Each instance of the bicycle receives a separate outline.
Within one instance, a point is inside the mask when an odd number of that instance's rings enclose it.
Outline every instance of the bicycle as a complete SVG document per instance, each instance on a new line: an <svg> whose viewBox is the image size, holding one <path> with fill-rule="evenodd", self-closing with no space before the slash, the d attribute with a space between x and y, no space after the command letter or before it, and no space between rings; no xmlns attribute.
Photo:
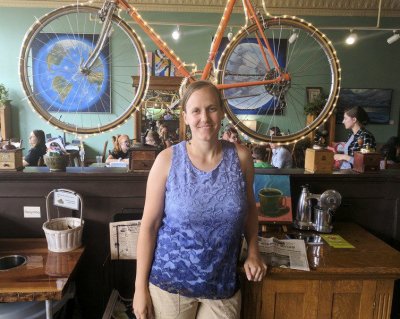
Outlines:
<svg viewBox="0 0 400 319"><path fill-rule="evenodd" d="M23 88L33 108L49 123L66 131L78 134L96 134L116 127L127 121L134 111L138 110L147 90L149 78L145 48L137 33L117 14L119 9L126 11L136 23L164 53L172 62L178 74L186 78L187 82L195 81L196 77L140 15L137 10L125 0L105 0L101 9L85 5L71 5L54 10L37 20L28 32L24 40L20 57L20 71ZM221 53L225 34L236 0L228 0L213 41L208 59L200 79L213 79L223 95L225 111L232 123L249 137L263 142L274 141L280 143L295 142L323 124L331 114L337 102L340 83L340 67L336 52L327 37L312 25L299 18L286 16L274 17L263 14L248 0L242 0L246 22ZM307 89L317 87L324 91L326 99L321 112L309 125L305 124L304 108ZM278 126L287 134L277 137L271 136L269 131L272 126ZM138 77L136 90L132 86L132 76Z"/></svg>

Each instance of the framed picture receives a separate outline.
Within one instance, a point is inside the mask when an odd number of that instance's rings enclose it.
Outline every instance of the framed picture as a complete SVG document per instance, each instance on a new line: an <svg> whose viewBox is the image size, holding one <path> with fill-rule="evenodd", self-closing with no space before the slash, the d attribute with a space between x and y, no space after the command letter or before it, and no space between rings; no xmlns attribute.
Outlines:
<svg viewBox="0 0 400 319"><path fill-rule="evenodd" d="M293 222L291 189L290 184L290 175L272 175L267 172L263 172L263 168L256 171L254 178L253 190L255 196L256 204L258 211L258 217L259 223L289 223Z"/></svg>
<svg viewBox="0 0 400 319"><path fill-rule="evenodd" d="M307 102L310 103L314 102L315 98L322 93L322 88L320 87L308 87L306 88L307 96Z"/></svg>
<svg viewBox="0 0 400 319"><path fill-rule="evenodd" d="M269 71L266 70L262 54L256 38L246 38L237 46L231 55L227 67L228 73L225 77L225 83L263 80L265 75ZM230 107L233 112L238 115L266 115L270 114L279 115L283 114L285 104L278 100L279 98L267 93L264 89L260 96L260 86L248 87L229 89L224 91L225 97L228 101ZM287 40L280 40L268 39L270 45L274 52L278 52L277 60L280 66L284 69L286 65ZM228 37L223 37L215 59L215 65L217 66L222 53L229 42ZM270 65L274 65L268 54L266 53ZM254 75L254 70L259 70L259 76ZM266 46L263 50L267 51Z"/></svg>
<svg viewBox="0 0 400 319"><path fill-rule="evenodd" d="M165 55L162 50L158 49L156 51L155 49L154 62L154 75L157 76L170 76L171 74L171 62Z"/></svg>
<svg viewBox="0 0 400 319"><path fill-rule="evenodd" d="M108 62L109 52L109 43L107 42L104 47L94 65L89 76L81 77L75 75L79 73L80 61L83 57L88 57L97 42L98 35L92 34L84 34L74 35L63 33L41 33L36 36L32 45L32 55L33 59L32 68L34 94L43 106L49 112L55 112L106 113L111 113L110 66Z"/></svg>
<svg viewBox="0 0 400 319"><path fill-rule="evenodd" d="M337 107L336 123L342 123L344 111L347 108L353 106L360 106L367 112L369 119L369 123L374 124L389 124L390 118L392 99L392 89L341 89L340 92Z"/></svg>

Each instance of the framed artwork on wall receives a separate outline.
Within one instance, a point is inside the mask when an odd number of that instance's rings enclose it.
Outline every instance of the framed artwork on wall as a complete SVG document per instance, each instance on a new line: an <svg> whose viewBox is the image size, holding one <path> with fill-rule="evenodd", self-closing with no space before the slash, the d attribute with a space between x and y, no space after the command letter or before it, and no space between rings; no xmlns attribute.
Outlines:
<svg viewBox="0 0 400 319"><path fill-rule="evenodd" d="M306 88L307 94L307 102L310 103L314 102L314 101L318 96L322 94L322 88L320 87L308 87Z"/></svg>
<svg viewBox="0 0 400 319"><path fill-rule="evenodd" d="M227 66L228 71L224 78L225 83L232 81L238 82L263 80L268 72L274 72L274 70L266 70L263 61L263 56L255 38L247 38L239 44L232 53L229 59ZM279 115L283 114L285 103L279 102L279 97L269 94L267 90L263 91L260 99L260 86L255 87L247 87L224 90L225 97L229 99L229 104L232 111L238 115L266 115L270 114ZM287 40L279 40L269 39L269 44L274 51L278 53L277 59L280 66L285 69L286 63ZM222 53L229 42L228 38L224 37L217 53L215 61L215 65L217 66ZM274 64L267 53L265 53L269 61L270 66ZM265 46L263 51L268 52Z"/></svg>
<svg viewBox="0 0 400 319"><path fill-rule="evenodd" d="M109 44L107 43L94 64L90 74L87 76L81 76L79 69L82 55L87 58L97 42L98 35L92 34L80 34L80 36L63 33L41 33L35 37L32 47L32 55L33 59L32 68L34 95L35 94L45 110L49 112L54 112L103 113L111 113L111 99L110 66L108 62L109 52ZM84 78L84 88L82 88L82 77Z"/></svg>
<svg viewBox="0 0 400 319"><path fill-rule="evenodd" d="M354 106L360 106L367 112L369 119L369 123L374 124L389 124L390 120L392 97L393 89L341 89L340 92L337 107L336 123L342 123L343 119L344 110L349 107Z"/></svg>

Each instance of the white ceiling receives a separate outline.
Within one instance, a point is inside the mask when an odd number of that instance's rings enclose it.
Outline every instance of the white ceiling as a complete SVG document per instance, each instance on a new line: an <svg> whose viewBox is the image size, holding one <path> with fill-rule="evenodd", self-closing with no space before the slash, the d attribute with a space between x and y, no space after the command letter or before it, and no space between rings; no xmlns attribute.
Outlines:
<svg viewBox="0 0 400 319"><path fill-rule="evenodd" d="M379 4L381 3L381 17L400 17L400 0L266 0L268 11L272 14L282 14L306 16L307 15L330 16L364 16L378 17ZM191 12L222 12L227 0L129 0L129 3L134 4L137 9L147 11ZM0 7L30 7L53 8L73 3L75 1L53 0L0 0ZM254 0L258 5L262 9L262 0ZM99 4L103 2L100 0L94 0L94 3ZM240 5L242 1L237 1Z"/></svg>

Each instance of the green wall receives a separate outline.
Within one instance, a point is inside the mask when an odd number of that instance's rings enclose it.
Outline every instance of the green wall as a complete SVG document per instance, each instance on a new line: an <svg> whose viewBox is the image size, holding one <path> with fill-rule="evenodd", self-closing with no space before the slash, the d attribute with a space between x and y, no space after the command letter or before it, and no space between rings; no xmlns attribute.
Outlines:
<svg viewBox="0 0 400 319"><path fill-rule="evenodd" d="M344 46L344 38L348 34L348 30L325 30L326 34L333 42L341 61L342 73L342 88L393 88L393 93L391 119L393 124L387 125L369 125L369 129L376 137L379 144L384 142L391 136L399 134L400 96L400 41L388 46L385 39L390 36L392 32L357 31L360 41L353 47ZM62 133L38 118L32 111L24 97L18 76L18 62L20 47L25 33L37 17L39 17L50 10L44 9L25 9L1 8L0 13L0 83L4 84L9 88L12 107L13 136L23 138L25 148L29 148L27 142L30 131L40 128L54 136ZM204 65L215 28L182 26L183 35L179 42L174 42L170 35L175 26L156 26L155 29L171 46L185 62L197 62L200 69ZM192 14L152 13L144 12L143 16L150 21L168 21L179 24L185 22L215 24L219 23L219 14ZM112 135L122 132L133 136L133 122L130 121L118 130L90 137L85 141L88 152L87 157L93 158L97 153L101 153L104 142L108 140L110 145ZM372 18L329 17L304 17L319 26L361 25L372 26L377 22ZM382 27L393 28L400 25L400 18L385 19L380 22ZM344 140L348 134L343 130L342 125L337 125L337 140ZM242 20L241 16L235 14L233 24L240 24ZM145 42L147 52L156 49L153 45ZM67 133L67 141L75 137Z"/></svg>

